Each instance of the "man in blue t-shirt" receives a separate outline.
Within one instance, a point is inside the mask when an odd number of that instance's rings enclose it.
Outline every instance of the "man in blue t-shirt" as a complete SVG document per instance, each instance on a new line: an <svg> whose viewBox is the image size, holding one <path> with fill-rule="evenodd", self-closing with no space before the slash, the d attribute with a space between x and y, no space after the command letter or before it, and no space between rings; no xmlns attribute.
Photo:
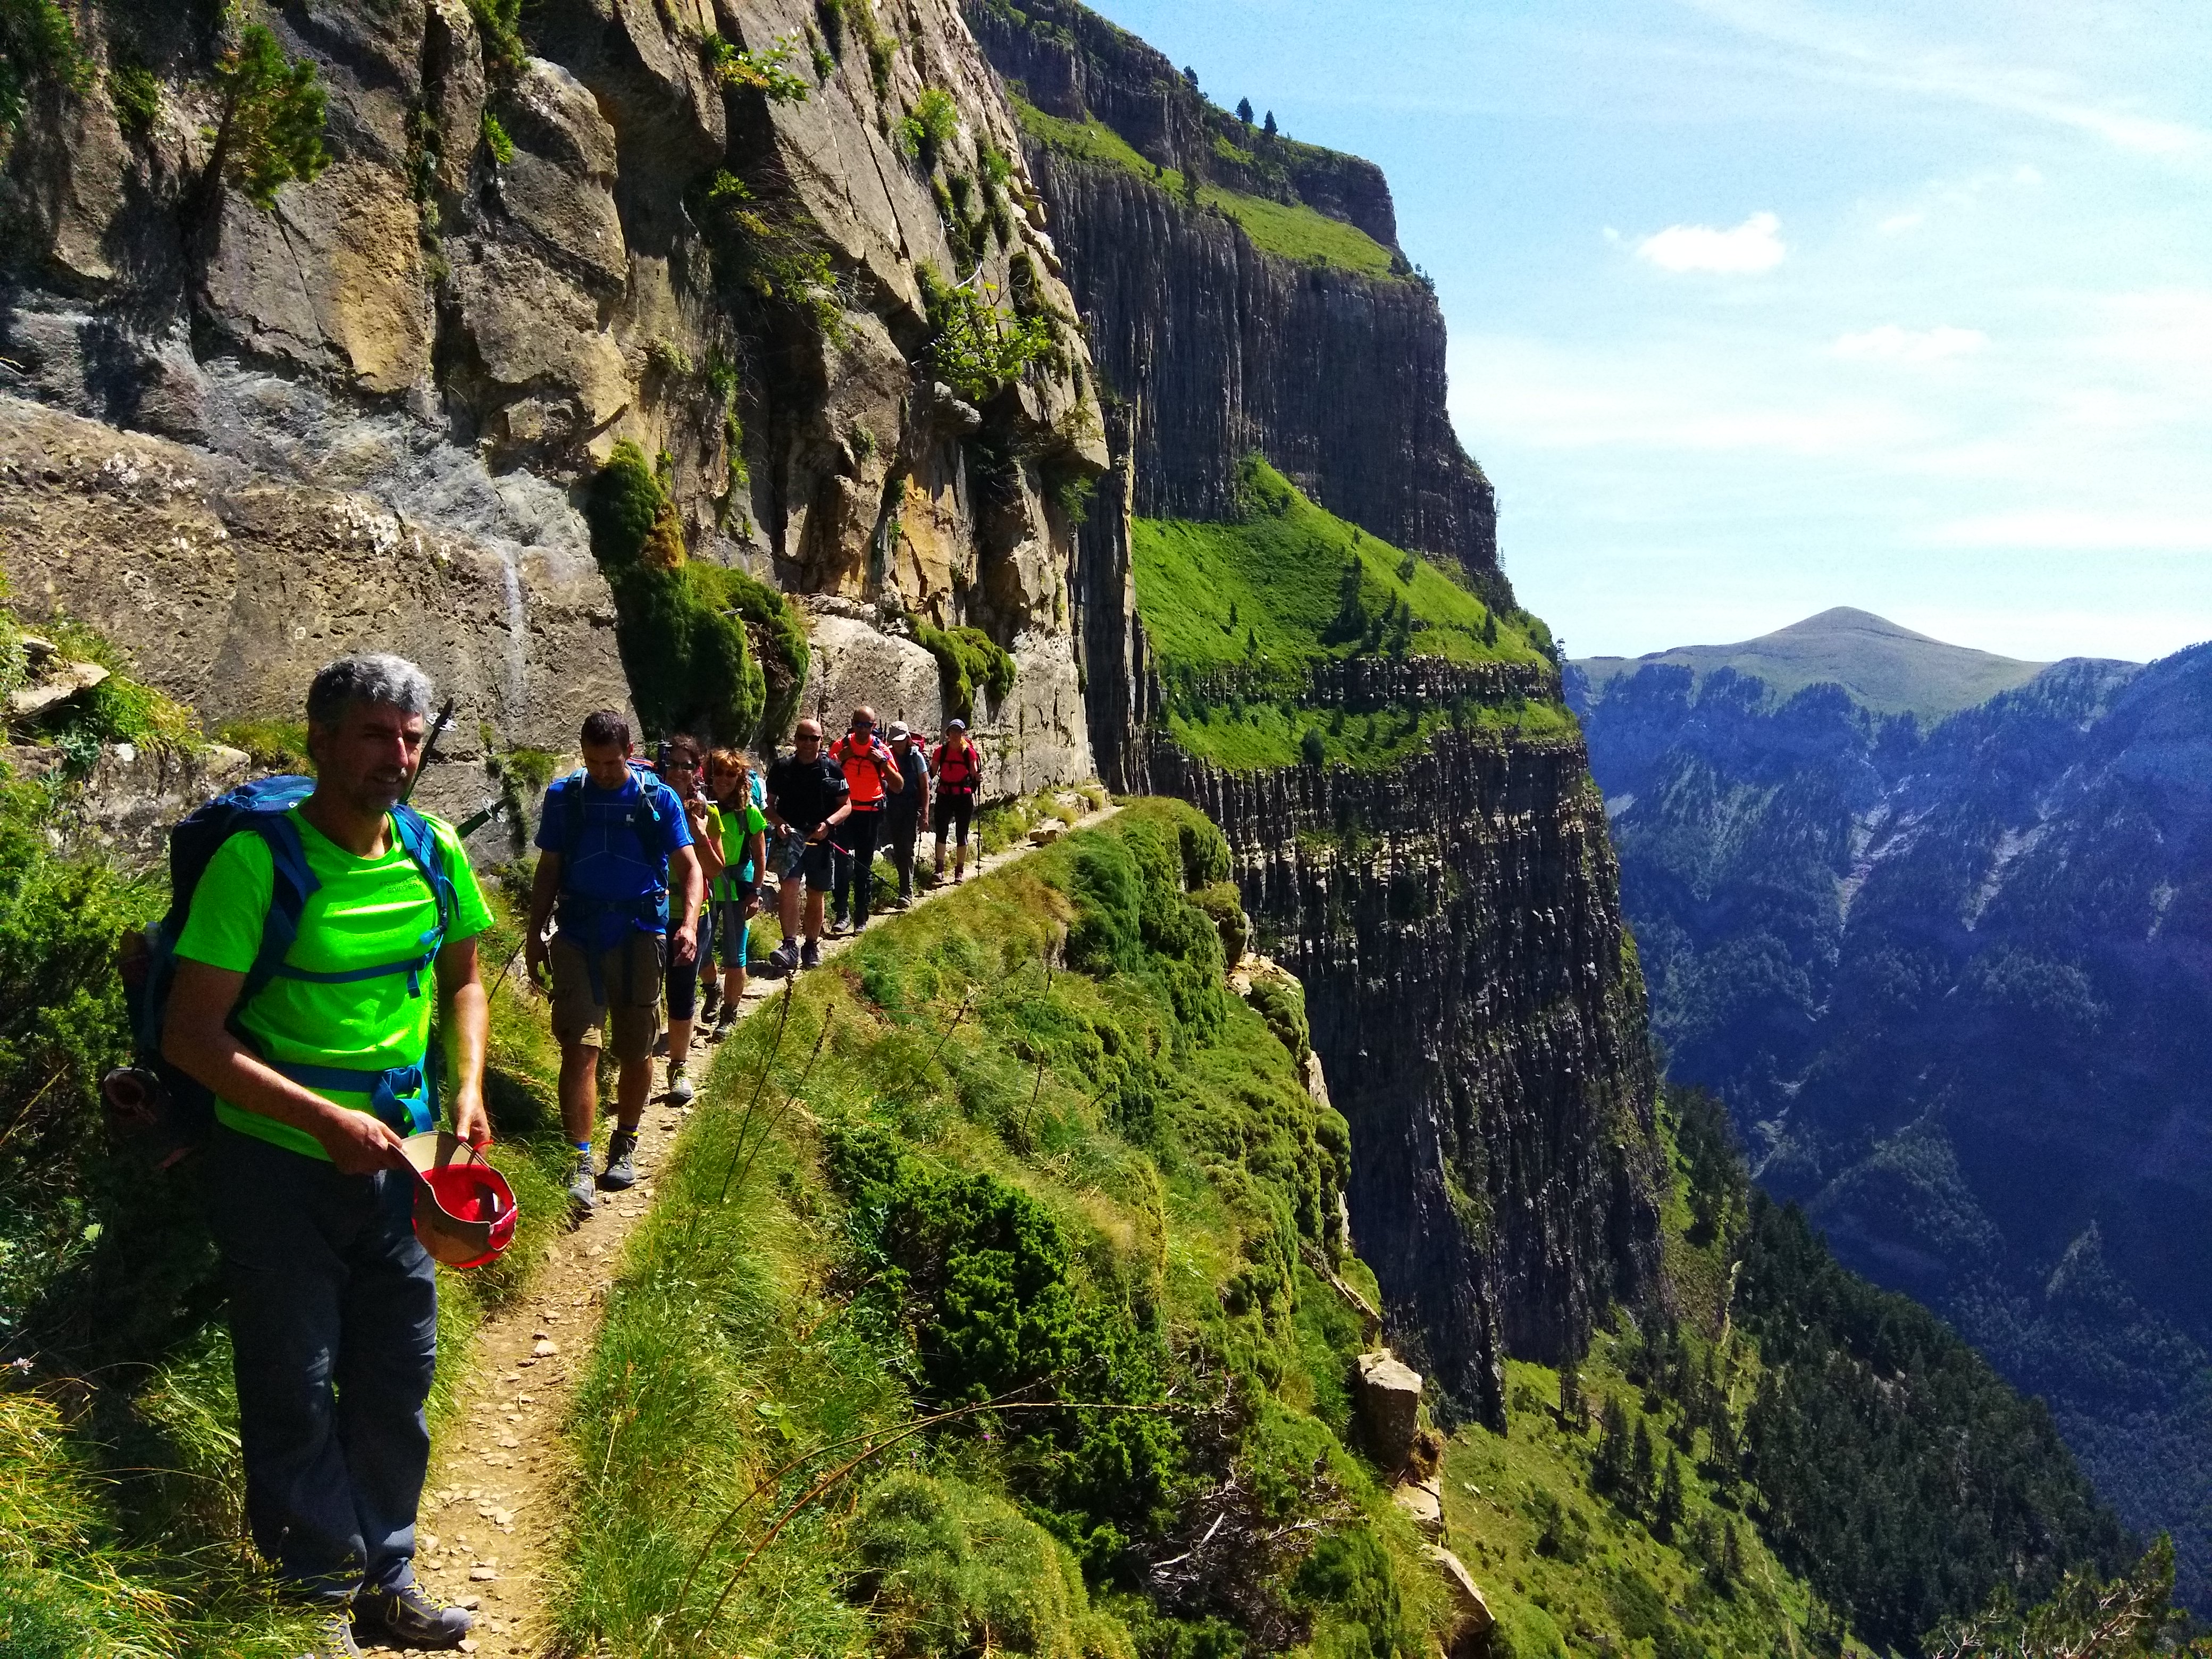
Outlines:
<svg viewBox="0 0 2212 1659"><path fill-rule="evenodd" d="M584 767L549 787L543 804L526 951L531 979L552 994L552 1029L563 1054L559 1090L564 1125L578 1156L569 1196L586 1212L596 1204L590 1145L597 1110L597 1060L610 1024L618 1066L617 1122L599 1184L617 1191L634 1185L636 1130L651 1091L653 1048L659 1034L664 967L693 960L703 884L687 816L675 793L651 773L631 766L632 740L627 720L611 711L588 715L580 732ZM548 945L544 932L557 907L557 929Z"/></svg>

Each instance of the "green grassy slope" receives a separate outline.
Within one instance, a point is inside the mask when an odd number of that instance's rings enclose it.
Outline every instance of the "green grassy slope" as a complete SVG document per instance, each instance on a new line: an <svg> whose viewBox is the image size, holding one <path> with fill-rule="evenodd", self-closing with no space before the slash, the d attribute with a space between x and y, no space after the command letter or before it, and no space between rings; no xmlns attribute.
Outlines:
<svg viewBox="0 0 2212 1659"><path fill-rule="evenodd" d="M619 1282L580 1395L573 1448L583 1474L566 1547L565 1636L603 1653L1218 1655L1299 1647L1317 1655L1427 1656L1437 1593L1411 1530L1342 1439L1359 1322L1311 1271L1347 1154L1342 1121L1305 1094L1289 1050L1264 1018L1227 994L1216 925L1189 896L1225 875L1227 850L1212 825L1182 805L1151 801L872 933L854 952L755 1015L724 1048ZM1359 1262L1343 1255L1340 1272L1374 1293Z"/></svg>
<svg viewBox="0 0 2212 1659"><path fill-rule="evenodd" d="M1885 714L1912 713L1929 724L2028 682L2050 665L2021 661L1936 641L1862 611L1839 606L1758 638L1729 645L1682 647L1637 658L1599 657L1577 660L1595 687L1654 662L1689 667L1698 680L1723 667L1765 682L1777 699L1785 699L1814 683L1838 682L1869 708Z"/></svg>
<svg viewBox="0 0 2212 1659"><path fill-rule="evenodd" d="M1289 204L1202 182L1198 191L1199 204L1228 214L1261 252L1303 264L1316 262L1379 280L1396 280L1392 252L1357 228L1301 204ZM1012 100L1024 129L1036 140L1091 162L1118 167L1181 198L1187 190L1183 173L1175 168L1157 169L1110 127L1093 117L1079 122L1052 116L1016 96Z"/></svg>
<svg viewBox="0 0 2212 1659"><path fill-rule="evenodd" d="M1462 665L1496 663L1547 669L1541 623L1522 613L1496 614L1437 564L1369 535L1310 501L1263 459L1245 461L1240 481L1248 511L1239 523L1138 520L1133 542L1138 608L1169 694L1169 732L1188 750L1236 771L1285 765L1307 758L1370 768L1395 763L1447 725L1504 726L1533 736L1572 730L1571 717L1550 700L1400 708L1354 714L1309 708L1299 694L1306 674L1318 665L1357 656L1427 657ZM1241 693L1228 702L1194 690L1204 677L1226 671L1240 677Z"/></svg>

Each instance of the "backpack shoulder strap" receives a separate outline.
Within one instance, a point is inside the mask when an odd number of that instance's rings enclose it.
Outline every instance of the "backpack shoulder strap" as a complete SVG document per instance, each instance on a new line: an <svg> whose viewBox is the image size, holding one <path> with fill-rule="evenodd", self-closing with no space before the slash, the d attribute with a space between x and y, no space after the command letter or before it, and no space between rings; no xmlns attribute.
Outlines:
<svg viewBox="0 0 2212 1659"><path fill-rule="evenodd" d="M392 816L400 843L431 888L436 908L435 939L441 941L458 908L458 896L452 877L446 846L426 816L403 802L393 809ZM431 944L434 935L425 935L426 946Z"/></svg>
<svg viewBox="0 0 2212 1659"><path fill-rule="evenodd" d="M234 1009L241 1009L276 976L297 938L306 901L320 885L308 866L298 828L288 811L252 813L246 823L270 849L272 869L271 898L264 919L261 943Z"/></svg>

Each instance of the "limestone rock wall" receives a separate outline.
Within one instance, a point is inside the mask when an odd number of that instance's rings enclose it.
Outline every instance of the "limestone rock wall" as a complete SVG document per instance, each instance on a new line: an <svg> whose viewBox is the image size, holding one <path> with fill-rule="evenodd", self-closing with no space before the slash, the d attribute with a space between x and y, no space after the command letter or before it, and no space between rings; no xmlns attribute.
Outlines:
<svg viewBox="0 0 2212 1659"><path fill-rule="evenodd" d="M1604 1310L1650 1295L1658 1283L1655 1081L1644 1034L1644 985L1620 913L1617 874L1602 809L1579 741L1530 741L1480 731L1440 733L1429 749L1396 768L1370 772L1299 766L1246 777L1218 771L1156 739L1148 763L1158 788L1198 804L1228 835L1244 901L1266 949L1304 981L1312 1043L1325 1065L1331 1099L1352 1127L1351 1222L1355 1244L1383 1286L1395 1339L1419 1356L1457 1409L1501 1422L1506 1355L1553 1360L1579 1351Z"/></svg>
<svg viewBox="0 0 2212 1659"><path fill-rule="evenodd" d="M1013 773L1058 784L1091 774L1070 643L1076 527L1062 502L1108 462L1086 349L1050 243L1022 208L1033 191L998 83L950 0L889 0L825 37L825 15L802 0L550 0L526 7L515 52L484 37L465 0L295 1L263 11L287 52L313 60L329 94L328 170L279 189L272 212L207 181L218 35L198 11L91 0L75 10L96 68L128 59L155 71L162 101L150 131L125 132L99 74L81 94L47 85L0 164L0 434L31 473L67 477L98 435L52 424L47 411L167 441L161 463L220 493L192 532L106 488L72 496L66 541L40 532L5 552L24 606L51 603L115 622L149 678L222 720L293 696L280 680L328 641L383 644L434 662L483 661L477 701L504 742L541 742L582 702L624 699L581 506L589 481L620 439L657 458L695 556L740 564L788 590L988 632L1038 677L1009 697ZM1049 349L991 396L960 398L942 374L924 266L1014 323L1016 304L1043 330ZM779 55L805 96L776 101L717 72L735 51ZM953 100L957 129L917 154L901 124L933 88ZM323 532L338 497L402 538L360 562L361 537ZM158 590L153 609L135 611L107 562ZM209 552L215 526L268 556ZM461 605L435 548L473 573Z"/></svg>
<svg viewBox="0 0 2212 1659"><path fill-rule="evenodd" d="M1510 604L1497 561L1494 492L1454 434L1446 409L1446 334L1434 294L1400 257L1401 274L1377 278L1261 252L1231 217L1187 202L1137 172L1031 142L1028 155L1104 380L1131 407L1137 514L1218 520L1232 512L1236 463L1257 449L1322 506L1395 544L1455 559ZM1147 160L1237 189L1296 203L1357 226L1395 251L1395 220L1387 185L1372 164L1306 145L1269 146L1206 105L1160 54L1067 0L1011 9L996 0L969 0L969 14L997 67L1052 117L1103 121ZM1273 163L1260 172L1233 159L1247 152Z"/></svg>

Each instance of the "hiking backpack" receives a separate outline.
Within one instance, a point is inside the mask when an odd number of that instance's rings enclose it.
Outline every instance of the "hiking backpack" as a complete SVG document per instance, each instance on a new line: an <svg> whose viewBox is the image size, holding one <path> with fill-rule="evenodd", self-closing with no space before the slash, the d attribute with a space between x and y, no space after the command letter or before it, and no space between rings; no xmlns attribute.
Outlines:
<svg viewBox="0 0 2212 1659"><path fill-rule="evenodd" d="M232 1012L229 1029L251 1050L255 1046L238 1019L246 1006L278 976L337 984L405 972L410 994L419 995L453 919L457 899L441 844L424 816L403 802L392 810L398 840L430 888L436 906L434 927L421 937L419 952L400 960L341 973L319 973L290 967L285 959L296 939L306 902L319 888L290 811L313 793L313 778L282 775L251 781L203 805L174 826L170 836L171 905L167 914L125 951L126 1007L140 1065L135 1084L129 1073L111 1073L103 1088L126 1130L158 1134L165 1166L203 1143L215 1123L213 1093L161 1056L163 1030L175 973L177 942L183 933L199 880L218 849L236 833L258 834L270 848L273 884L257 954ZM308 1088L368 1093L380 1116L404 1136L431 1127L422 1118L437 1109L435 1044L420 1063L378 1073L265 1062ZM420 1093L419 1103L401 1098Z"/></svg>

